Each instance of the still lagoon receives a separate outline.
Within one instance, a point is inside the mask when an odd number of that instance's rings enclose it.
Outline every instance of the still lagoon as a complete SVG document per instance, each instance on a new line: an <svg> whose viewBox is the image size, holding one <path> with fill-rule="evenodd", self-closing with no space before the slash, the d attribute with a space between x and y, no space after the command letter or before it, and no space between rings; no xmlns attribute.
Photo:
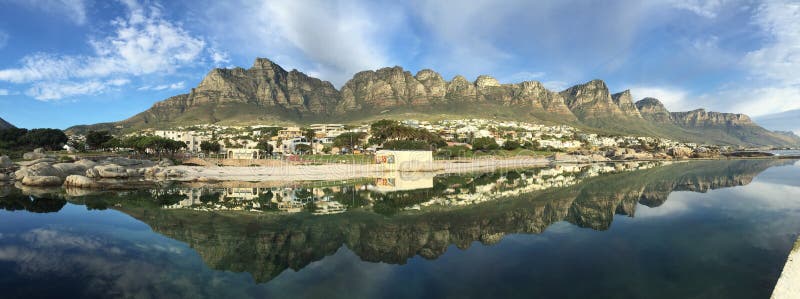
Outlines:
<svg viewBox="0 0 800 299"><path fill-rule="evenodd" d="M404 175L335 182L299 182L288 185L248 183L220 185L166 185L151 189L111 192L88 192L81 190L19 188L12 185L0 186L0 290L3 298L131 298L678 298L769 298L793 244L800 233L800 162L793 160L732 160L671 163L636 163L571 166L451 175Z"/></svg>

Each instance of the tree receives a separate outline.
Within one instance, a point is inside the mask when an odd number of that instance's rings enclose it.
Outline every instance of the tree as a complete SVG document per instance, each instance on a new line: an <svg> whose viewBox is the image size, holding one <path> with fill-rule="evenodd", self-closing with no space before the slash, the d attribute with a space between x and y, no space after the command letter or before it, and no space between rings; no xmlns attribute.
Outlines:
<svg viewBox="0 0 800 299"><path fill-rule="evenodd" d="M201 151L206 152L204 153L208 154L212 152L215 153L219 152L221 148L219 143L218 142L208 141L202 141L200 145Z"/></svg>
<svg viewBox="0 0 800 299"><path fill-rule="evenodd" d="M344 148L352 149L356 146L361 144L361 140L367 135L363 132L345 132L334 138L334 146Z"/></svg>
<svg viewBox="0 0 800 299"><path fill-rule="evenodd" d="M313 145L316 134L314 130L312 129L304 129L303 131L303 135L306 139L307 141ZM314 154L314 147L312 146L309 148L311 149L311 153Z"/></svg>
<svg viewBox="0 0 800 299"><path fill-rule="evenodd" d="M65 135L63 131L56 129L34 129L27 132L25 135L21 137L19 141L24 144L33 147L41 147L50 150L60 149L68 140L67 136Z"/></svg>
<svg viewBox="0 0 800 299"><path fill-rule="evenodd" d="M93 149L97 149L102 148L104 144L113 138L107 131L89 131L86 137L86 144L89 148Z"/></svg>
<svg viewBox="0 0 800 299"><path fill-rule="evenodd" d="M514 150L520 148L520 144L518 141L512 140L508 140L504 142L503 147L504 150Z"/></svg>
<svg viewBox="0 0 800 299"><path fill-rule="evenodd" d="M21 138L28 133L28 129L14 128L9 128L7 129L0 129L0 148L7 149L12 149L21 146L20 141Z"/></svg>
<svg viewBox="0 0 800 299"><path fill-rule="evenodd" d="M108 149L112 149L125 147L124 141L117 138L113 138L103 143L102 148Z"/></svg>
<svg viewBox="0 0 800 299"><path fill-rule="evenodd" d="M428 131L422 128L415 128L403 125L394 120L381 120L372 124L370 128L372 136L370 140L370 144L384 144L384 148L386 148L385 142L396 140L417 141L426 143L428 145L426 149L433 147L438 147L445 146L446 142L437 134Z"/></svg>
<svg viewBox="0 0 800 299"><path fill-rule="evenodd" d="M482 151L495 150L499 148L499 146L493 138L489 137L482 137L480 138L475 138L473 141L473 150L480 151Z"/></svg>
<svg viewBox="0 0 800 299"><path fill-rule="evenodd" d="M430 145L424 141L408 140L392 140L390 141L386 141L383 145L383 149L404 150L430 150Z"/></svg>
<svg viewBox="0 0 800 299"><path fill-rule="evenodd" d="M307 154L311 152L311 146L307 144L297 144L295 147L295 151L300 154Z"/></svg>
<svg viewBox="0 0 800 299"><path fill-rule="evenodd" d="M258 149L267 153L267 155L271 156L273 154L274 148L271 144L264 140L262 140L257 144L256 149Z"/></svg>

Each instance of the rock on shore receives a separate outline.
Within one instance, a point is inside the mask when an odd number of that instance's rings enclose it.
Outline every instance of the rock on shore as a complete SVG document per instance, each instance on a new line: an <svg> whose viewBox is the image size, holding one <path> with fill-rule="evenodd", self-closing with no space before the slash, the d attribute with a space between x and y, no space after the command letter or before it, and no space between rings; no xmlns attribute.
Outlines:
<svg viewBox="0 0 800 299"><path fill-rule="evenodd" d="M147 160L141 160L113 157L101 161L81 160L70 163L57 163L54 158L46 157L38 159L19 163L20 168L13 173L13 178L24 185L29 186L58 186L62 185L81 188L101 188L107 185L119 186L119 180L140 179L152 168L158 168L155 162ZM173 172L163 177L171 177L178 176L182 173ZM103 184L106 180L110 184Z"/></svg>

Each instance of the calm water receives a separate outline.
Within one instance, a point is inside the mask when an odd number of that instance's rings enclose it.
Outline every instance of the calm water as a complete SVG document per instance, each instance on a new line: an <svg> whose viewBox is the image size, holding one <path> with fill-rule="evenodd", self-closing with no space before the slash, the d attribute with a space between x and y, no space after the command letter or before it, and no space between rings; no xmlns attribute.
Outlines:
<svg viewBox="0 0 800 299"><path fill-rule="evenodd" d="M101 297L234 298L470 298L768 298L800 228L800 162L781 160L703 161L667 165L634 163L441 176L413 175L338 182L297 183L291 186L244 184L221 186L164 186L157 189L115 193L87 193L77 190L0 188L0 287L3 298Z"/></svg>

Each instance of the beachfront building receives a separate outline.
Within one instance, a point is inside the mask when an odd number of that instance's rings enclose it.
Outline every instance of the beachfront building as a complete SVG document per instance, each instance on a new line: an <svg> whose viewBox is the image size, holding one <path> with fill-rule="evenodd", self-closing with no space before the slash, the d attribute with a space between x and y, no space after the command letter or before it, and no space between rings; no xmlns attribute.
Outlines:
<svg viewBox="0 0 800 299"><path fill-rule="evenodd" d="M184 142L187 146L186 150L192 152L201 152L200 144L204 141L209 141L212 139L208 136L199 132L192 131L170 130L157 130L152 133L156 136L169 139L176 141Z"/></svg>
<svg viewBox="0 0 800 299"><path fill-rule="evenodd" d="M375 163L381 165L386 171L430 171L435 169L435 165L433 159L432 151L410 150L378 150L375 155Z"/></svg>
<svg viewBox="0 0 800 299"><path fill-rule="evenodd" d="M275 136L279 139L284 140L296 138L304 136L302 130L298 127L288 127L286 128L278 131L277 136Z"/></svg>
<svg viewBox="0 0 800 299"><path fill-rule="evenodd" d="M343 124L313 124L308 127L315 132L315 138L332 138L337 136L343 133L347 132Z"/></svg>

